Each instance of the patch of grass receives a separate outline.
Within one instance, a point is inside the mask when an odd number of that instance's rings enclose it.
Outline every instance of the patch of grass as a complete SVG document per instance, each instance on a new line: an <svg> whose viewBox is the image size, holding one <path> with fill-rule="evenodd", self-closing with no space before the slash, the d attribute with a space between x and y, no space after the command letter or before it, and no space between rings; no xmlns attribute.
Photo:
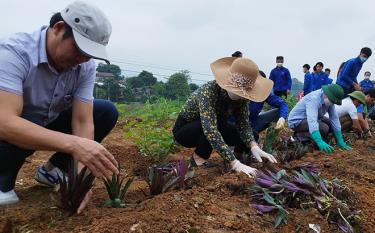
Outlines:
<svg viewBox="0 0 375 233"><path fill-rule="evenodd" d="M143 155L151 157L154 161L162 161L170 153L175 151L176 147L171 130L182 106L183 102L175 100L174 101L165 99L159 99L151 103L149 101L144 104L133 104L127 105L123 104L117 105L121 116L125 121L124 129L125 133L124 134L125 138L129 139L135 143Z"/></svg>

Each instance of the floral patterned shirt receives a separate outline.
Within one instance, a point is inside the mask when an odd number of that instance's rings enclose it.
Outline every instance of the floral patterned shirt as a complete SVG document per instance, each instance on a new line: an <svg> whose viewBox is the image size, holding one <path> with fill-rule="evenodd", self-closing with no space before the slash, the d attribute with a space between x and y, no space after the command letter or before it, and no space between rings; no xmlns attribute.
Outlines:
<svg viewBox="0 0 375 233"><path fill-rule="evenodd" d="M180 116L184 118L188 122L200 119L204 133L214 150L216 150L225 160L230 161L236 160L233 152L225 142L221 134L218 129L218 124L217 119L219 119L227 121L230 116L236 116L236 126L240 133L241 138L246 145L249 145L254 139L249 121L248 100L238 100L234 101L230 99L226 91L219 86L215 81L210 81L194 92L189 98L180 112Z"/></svg>

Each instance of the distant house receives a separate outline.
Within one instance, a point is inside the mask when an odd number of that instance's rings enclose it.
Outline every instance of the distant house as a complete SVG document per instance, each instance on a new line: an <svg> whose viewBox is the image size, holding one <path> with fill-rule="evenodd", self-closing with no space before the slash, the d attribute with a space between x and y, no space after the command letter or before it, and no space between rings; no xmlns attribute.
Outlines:
<svg viewBox="0 0 375 233"><path fill-rule="evenodd" d="M106 72L97 72L96 75L96 81L99 80L101 80L103 78L113 78L116 76L112 73Z"/></svg>

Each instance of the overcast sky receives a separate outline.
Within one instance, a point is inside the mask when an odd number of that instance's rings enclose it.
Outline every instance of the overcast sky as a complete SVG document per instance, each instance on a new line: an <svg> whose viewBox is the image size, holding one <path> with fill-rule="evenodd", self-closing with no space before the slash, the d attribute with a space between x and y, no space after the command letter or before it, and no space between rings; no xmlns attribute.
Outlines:
<svg viewBox="0 0 375 233"><path fill-rule="evenodd" d="M108 48L110 59L121 63L116 63L124 70L138 71L147 70L160 75L170 75L177 70L186 69L192 71L192 79L207 80L213 79L209 66L210 63L219 58L230 55L236 50L242 51L246 57L251 58L268 74L275 65L275 57L282 54L285 58L285 66L290 69L292 76L303 81L302 65L308 62L311 66L321 60L325 66L332 69L335 80L338 66L341 62L358 55L360 49L365 46L375 49L375 0L316 0L312 1L294 0L274 1L262 0L161 0L157 1L135 0L89 0L94 4L102 8L112 23L113 31ZM48 23L50 16L63 8L72 1L35 0L31 1L11 0L13 1L2 1L0 18L1 22L0 38L20 31L31 32ZM364 66L358 79L362 81L364 70L374 71L373 80L375 77L375 55ZM129 71L125 75L133 75Z"/></svg>

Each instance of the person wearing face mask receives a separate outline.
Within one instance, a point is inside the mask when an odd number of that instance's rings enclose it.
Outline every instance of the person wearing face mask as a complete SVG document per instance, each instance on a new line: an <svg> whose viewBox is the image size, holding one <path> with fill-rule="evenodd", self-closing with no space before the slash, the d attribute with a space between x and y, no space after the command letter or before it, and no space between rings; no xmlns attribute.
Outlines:
<svg viewBox="0 0 375 233"><path fill-rule="evenodd" d="M358 57L349 60L343 63L338 74L337 81L336 83L341 86L344 90L345 94L346 95L354 91L361 91L361 88L359 84L358 85L357 77L364 63L365 62L371 57L372 53L371 49L367 47L363 47L365 48L362 48Z"/></svg>
<svg viewBox="0 0 375 233"><path fill-rule="evenodd" d="M253 134L257 142L259 139L259 133L260 133L269 127L272 122L276 122L275 129L280 129L285 127L285 122L288 116L288 106L286 102L281 98L271 93L264 102L257 102L251 101L249 104L250 118L250 123L253 130ZM265 103L274 108L272 110L261 112L263 108ZM266 79L266 74L262 71L260 71L261 76Z"/></svg>
<svg viewBox="0 0 375 233"><path fill-rule="evenodd" d="M367 91L370 89L374 88L374 84L373 83L370 79L371 75L371 72L367 71L366 71L364 75L364 81L363 79L360 83L360 85L362 89L362 91L366 92Z"/></svg>
<svg viewBox="0 0 375 233"><path fill-rule="evenodd" d="M256 102L252 101L248 104L250 113L249 118L255 140L258 142L259 138L259 133L260 133L269 127L272 122L276 122L275 129L281 129L285 127L285 122L287 118L288 114L288 106L286 102L281 98L271 93L270 93L266 100L261 102ZM273 108L267 111L262 111L265 103L266 103ZM232 115L229 120L230 123L234 124L236 120ZM265 73L260 70L259 73L263 78L267 78ZM237 153L237 148L235 148L235 152ZM241 154L241 150L239 153Z"/></svg>
<svg viewBox="0 0 375 233"><path fill-rule="evenodd" d="M322 62L317 62L315 66L316 70L315 72L311 74L312 91L314 91L322 88L322 86L326 85L331 84L332 80L329 79L327 74L324 72L323 71L324 66Z"/></svg>
<svg viewBox="0 0 375 233"><path fill-rule="evenodd" d="M284 57L280 56L276 56L276 62L277 66L271 71L269 79L273 81L274 85L273 90L274 94L280 97L284 96L287 97L290 92L292 84L292 81L290 73L288 69L283 66L284 61Z"/></svg>
<svg viewBox="0 0 375 233"><path fill-rule="evenodd" d="M340 149L348 150L352 149L344 142L343 136L341 131L341 127L338 115L335 109L335 104L340 106L345 96L342 87L336 84L322 86L322 89L317 90L304 97L292 110L289 115L288 122L289 127L294 130L294 137L298 140L302 142L308 141L312 139L320 150L327 153L332 153L335 149L325 141L329 133L332 132ZM328 118L324 116L328 112Z"/></svg>
<svg viewBox="0 0 375 233"><path fill-rule="evenodd" d="M211 64L211 68L216 80L209 82L202 86L190 96L181 110L173 128L173 134L176 141L183 146L189 148L196 148L191 158L191 166L208 167L212 166L208 160L213 150L216 150L223 159L230 164L232 170L252 176L256 175L256 169L243 164L237 160L230 146L235 146L245 152L250 153L260 162L265 159L273 163L277 162L273 156L262 151L255 141L249 121L248 101L253 101L260 102L265 100L271 91L273 85L272 81L259 77L259 68L254 62L246 58L226 57L217 60ZM236 121L235 125L228 123L228 118L235 115Z"/></svg>

